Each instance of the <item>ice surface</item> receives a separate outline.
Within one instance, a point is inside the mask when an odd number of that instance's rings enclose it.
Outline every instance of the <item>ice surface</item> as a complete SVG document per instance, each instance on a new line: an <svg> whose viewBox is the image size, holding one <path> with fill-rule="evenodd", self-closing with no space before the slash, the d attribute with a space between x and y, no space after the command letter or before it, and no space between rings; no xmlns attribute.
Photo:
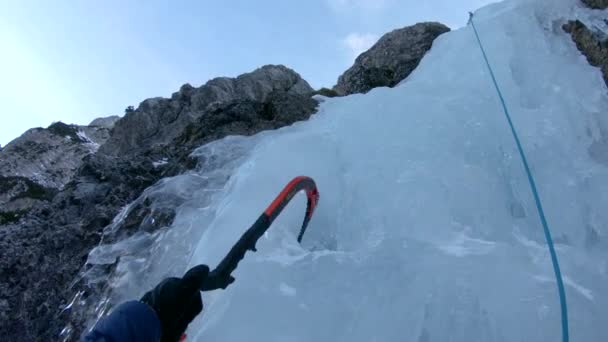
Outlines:
<svg viewBox="0 0 608 342"><path fill-rule="evenodd" d="M98 289L103 288L102 292L86 298L78 291L70 303L66 303L64 310L70 309L72 316L86 315L91 326L100 317L107 313L110 307L125 300L141 297L143 289L165 277L185 272L195 246L214 217L218 206L214 205L226 190L227 183L236 166L241 164L243 158L263 135L249 138L239 137L230 137L198 148L193 154L205 162L195 170L179 176L164 179L148 189L135 201L122 209L111 225L105 228L101 244L90 252L81 276L89 287ZM144 219L140 231L127 238L114 243L107 243L108 237L121 236L120 227L131 212L144 202L150 203L150 213ZM155 212L166 212L167 209L176 211L176 216L171 227L162 227L152 233L146 231L145 225L154 224ZM71 337L73 329L69 324L62 333L62 340Z"/></svg>
<svg viewBox="0 0 608 342"><path fill-rule="evenodd" d="M187 183L192 194L182 203L174 225L157 235L137 268L118 266L123 270L114 287L114 298L135 298L156 284L164 275L182 275L186 267L205 262L213 268L271 200L292 177L305 174L316 179L322 199L301 246L295 241L305 206L305 197L297 197L258 244L259 253L248 254L235 273L236 281L228 290L204 293L205 311L188 329L190 341L556 341L561 339L559 302L550 260L526 176L471 28L467 27L440 36L414 73L394 89L376 88L367 94L324 99L319 112L307 122L249 138L229 138L210 146L235 147L233 166L221 170L232 175L212 197L205 197L208 186ZM581 8L577 1L509 1L491 5L476 12L475 20L535 176L552 231L565 280L572 341L608 341L608 241L608 161L591 158L588 147L604 140L608 127L608 93L598 70L588 65L560 25L568 19L596 20L597 12ZM178 193L184 178L163 183L163 194ZM184 177L207 177L206 170L201 171ZM105 246L111 254L121 248ZM221 157L231 159L228 149Z"/></svg>

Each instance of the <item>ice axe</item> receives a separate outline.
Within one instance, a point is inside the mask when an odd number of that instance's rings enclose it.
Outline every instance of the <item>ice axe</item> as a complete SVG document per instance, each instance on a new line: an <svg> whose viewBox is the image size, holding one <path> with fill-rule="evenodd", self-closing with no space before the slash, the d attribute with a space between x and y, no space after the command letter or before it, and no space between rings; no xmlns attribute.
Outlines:
<svg viewBox="0 0 608 342"><path fill-rule="evenodd" d="M305 176L299 176L290 181L280 193L249 229L245 232L215 269L209 273L209 275L200 287L200 291L208 291L218 289L224 289L235 280L231 275L245 255L247 251L257 251L256 244L258 240L269 228L273 222L296 194L301 190L305 191L307 198L307 207L303 223L296 241L300 243L319 200L319 193L313 179Z"/></svg>

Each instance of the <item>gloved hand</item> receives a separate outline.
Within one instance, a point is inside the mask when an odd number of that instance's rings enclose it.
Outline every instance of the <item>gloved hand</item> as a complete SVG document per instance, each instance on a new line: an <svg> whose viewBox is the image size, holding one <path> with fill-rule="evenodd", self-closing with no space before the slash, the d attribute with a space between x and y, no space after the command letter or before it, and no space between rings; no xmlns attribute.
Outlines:
<svg viewBox="0 0 608 342"><path fill-rule="evenodd" d="M222 274L215 271L212 271L200 287L201 291L210 291L218 289L225 289L231 284L235 281L235 278L230 275Z"/></svg>
<svg viewBox="0 0 608 342"><path fill-rule="evenodd" d="M152 307L156 313L161 323L162 335L161 342L175 342L180 340L188 325L203 309L203 305L200 293L200 289L209 275L209 267L206 265L200 265L191 269L181 278L174 277L165 279L152 290L148 292L142 297L140 301Z"/></svg>

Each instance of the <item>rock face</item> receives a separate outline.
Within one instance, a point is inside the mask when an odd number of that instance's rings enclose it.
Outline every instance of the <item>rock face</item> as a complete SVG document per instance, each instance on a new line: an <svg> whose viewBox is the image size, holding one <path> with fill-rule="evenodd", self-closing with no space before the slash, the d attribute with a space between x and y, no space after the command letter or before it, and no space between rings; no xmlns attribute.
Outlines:
<svg viewBox="0 0 608 342"><path fill-rule="evenodd" d="M268 103L272 101L269 97L279 94L296 97L309 95L314 90L296 72L283 66L269 65L235 78L215 78L198 89L186 84L169 99L161 98L154 98L143 101L135 111L128 113L115 125L113 134L107 144L102 147L102 153L117 155L128 153L137 153L151 148L169 144L180 135L187 126L195 122L206 113L217 111L217 107L233 101L251 101L259 103Z"/></svg>
<svg viewBox="0 0 608 342"><path fill-rule="evenodd" d="M68 293L77 271L85 261L89 250L98 243L101 230L110 223L120 207L128 202L160 177L160 173L150 165L138 160L131 162L113 159L96 153L86 157L75 178L50 200L39 201L18 220L13 220L0 227L0 248L2 255L0 259L0 332L9 340L33 341L44 340L56 340L64 321L60 314L61 307L67 304Z"/></svg>
<svg viewBox="0 0 608 342"><path fill-rule="evenodd" d="M136 109L117 121L113 118L94 121L87 127L58 124L47 129L31 130L1 150L2 165L12 162L0 175L0 217L0 336L7 340L23 341L56 340L61 330L69 321L74 330L70 339L76 338L83 327L84 319L64 308L77 290L84 296L94 295L94 290L74 279L85 262L90 250L98 244L104 228L110 224L121 208L133 201L148 187L164 177L175 175L195 166L198 161L188 158L193 149L205 143L232 134L254 134L262 130L276 128L306 119L316 110L317 102L311 98L312 89L297 73L283 66L267 66L234 79L224 78L214 79L198 89L185 85L169 99L158 98L146 100ZM118 230L115 236L103 236L110 240L119 239L138 230L143 220L152 215L165 225L171 225L174 212L155 213L144 206L127 220L128 226ZM50 161L37 170L34 165L42 159ZM44 147L24 149L30 144ZM155 230L156 225L145 228Z"/></svg>
<svg viewBox="0 0 608 342"><path fill-rule="evenodd" d="M30 210L34 207L42 204L41 201L48 202L56 195L57 189L45 187L25 177L13 176L0 176L0 225L16 222Z"/></svg>
<svg viewBox="0 0 608 342"><path fill-rule="evenodd" d="M353 66L340 76L336 85L333 89L340 95L347 95L357 93L365 93L375 87L384 86L392 87L404 79L415 69L426 52L430 49L435 38L450 30L446 25L434 22L425 22L393 31L382 36L379 41L367 51L358 56Z"/></svg>
<svg viewBox="0 0 608 342"><path fill-rule="evenodd" d="M608 8L608 0L582 0L582 2L592 9L604 9Z"/></svg>
<svg viewBox="0 0 608 342"><path fill-rule="evenodd" d="M608 37L604 34L600 32L592 32L585 24L578 20L574 21L570 21L563 26L563 29L570 34L577 47L587 58L589 64L600 68L606 85L608 86Z"/></svg>
<svg viewBox="0 0 608 342"><path fill-rule="evenodd" d="M311 94L304 95L283 93L276 93L268 96L263 102L252 100L235 100L217 104L208 109L208 114L198 117L194 122L190 123L176 139L177 146L185 146L190 149L209 141L215 140L230 134L251 135L263 130L274 129L285 126L308 117L316 108L317 102L311 98Z"/></svg>
<svg viewBox="0 0 608 342"><path fill-rule="evenodd" d="M0 152L0 176L15 176L27 178L43 186L60 189L72 178L76 170L82 162L83 157L95 152L109 137L109 129L102 127L67 125L60 122L56 122L45 129L39 128L30 129L21 136L8 144Z"/></svg>

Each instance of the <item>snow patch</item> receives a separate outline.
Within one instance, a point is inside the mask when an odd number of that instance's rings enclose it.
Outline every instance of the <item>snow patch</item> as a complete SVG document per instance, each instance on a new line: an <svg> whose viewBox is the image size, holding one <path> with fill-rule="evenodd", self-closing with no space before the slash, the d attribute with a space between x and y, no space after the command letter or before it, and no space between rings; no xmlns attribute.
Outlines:
<svg viewBox="0 0 608 342"><path fill-rule="evenodd" d="M163 158L159 160L152 163L153 165L153 167L157 168L161 166L165 165L169 162L167 158Z"/></svg>
<svg viewBox="0 0 608 342"><path fill-rule="evenodd" d="M84 131L80 130L78 130L76 134L85 144L91 151L91 152L95 152L99 149L100 145L89 138Z"/></svg>
<svg viewBox="0 0 608 342"><path fill-rule="evenodd" d="M316 100L317 102L322 103L326 101L326 100L330 98L328 97L320 94L316 94L312 96L312 99Z"/></svg>
<svg viewBox="0 0 608 342"><path fill-rule="evenodd" d="M286 296L291 297L295 296L297 292L295 288L290 286L285 283L281 283L279 286L279 290L282 294Z"/></svg>

